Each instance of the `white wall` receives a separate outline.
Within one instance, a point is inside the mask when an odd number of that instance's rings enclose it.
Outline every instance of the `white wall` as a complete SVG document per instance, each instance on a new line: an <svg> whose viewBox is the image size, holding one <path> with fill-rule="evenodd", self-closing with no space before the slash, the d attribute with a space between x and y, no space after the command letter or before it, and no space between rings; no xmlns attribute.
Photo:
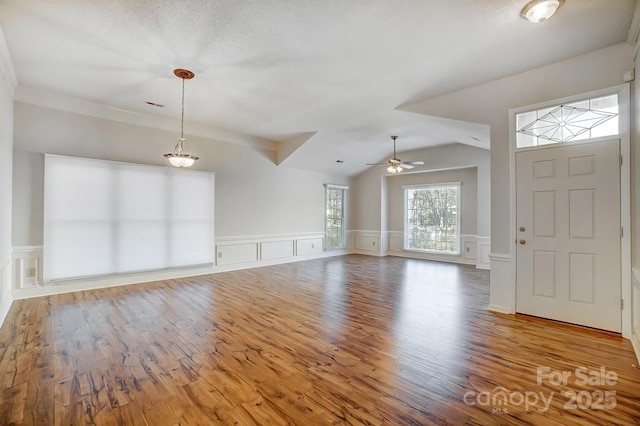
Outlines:
<svg viewBox="0 0 640 426"><path fill-rule="evenodd" d="M640 149L637 144L640 143L640 85L637 80L632 85L631 151L632 160L631 167L632 213L631 211L632 229L632 275L631 296L632 302L631 306L632 322L632 341L637 355L640 360ZM636 75L636 79L640 77L640 57L636 56L635 61ZM640 43L636 46L640 47Z"/></svg>
<svg viewBox="0 0 640 426"><path fill-rule="evenodd" d="M452 170L394 175L387 177L388 193L389 231L404 231L404 193L403 186L410 185L461 182L460 201L461 208L458 210L460 214L460 234L476 235L477 229L477 167Z"/></svg>
<svg viewBox="0 0 640 426"><path fill-rule="evenodd" d="M634 66L634 46L622 43L522 73L423 101L403 108L408 111L491 125L491 247L492 257L491 268L490 309L505 312L515 312L514 299L514 287L511 265L510 251L512 242L511 236L510 213L511 202L510 193L509 109L525 106L615 86L623 83L623 74Z"/></svg>
<svg viewBox="0 0 640 426"><path fill-rule="evenodd" d="M476 204L471 212L475 217L476 223L468 228L474 230L474 234L486 237L490 236L490 170L489 151L461 144L454 144L413 151L403 152L401 157L424 161L425 165L420 167L420 171L432 171L425 174L425 182L432 181L433 177L426 177L428 175L446 170L472 168L476 171L476 181L471 184L476 185ZM402 228L397 229L397 211L389 215L381 214L389 211L389 206L395 198L389 188L395 177L383 177L387 173L383 167L372 167L355 179L354 190L358 193L356 214L352 216L353 224L352 229L372 231L402 230ZM447 179L455 176L461 179L463 172L454 172L454 175L447 175ZM399 180L412 178L397 177Z"/></svg>
<svg viewBox="0 0 640 426"><path fill-rule="evenodd" d="M201 158L193 168L216 172L215 226L216 238L246 236L312 233L324 233L324 183L350 184L346 178L276 166L273 161L275 153L271 151L261 151L252 147L187 135L188 150ZM42 245L43 153L49 153L147 164L168 165L162 154L172 150L178 134L167 131L88 116L15 101L15 121L13 191L13 246Z"/></svg>
<svg viewBox="0 0 640 426"><path fill-rule="evenodd" d="M9 79L5 74L5 65L0 67L0 323L1 325L11 304L11 270L10 266L11 256L11 225L12 173L13 127L13 89ZM0 29L0 57L3 53L4 39Z"/></svg>
<svg viewBox="0 0 640 426"><path fill-rule="evenodd" d="M623 84L622 74L633 66L634 48L625 43L610 47L522 73L427 100L401 108L407 111L490 125L491 129L491 241L493 253L509 254L510 248L509 209L510 205L509 158L509 109Z"/></svg>

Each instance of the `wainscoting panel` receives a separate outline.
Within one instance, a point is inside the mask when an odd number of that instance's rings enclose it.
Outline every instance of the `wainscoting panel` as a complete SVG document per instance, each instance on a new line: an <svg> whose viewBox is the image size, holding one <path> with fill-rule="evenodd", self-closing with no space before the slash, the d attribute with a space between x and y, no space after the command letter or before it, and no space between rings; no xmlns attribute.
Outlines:
<svg viewBox="0 0 640 426"><path fill-rule="evenodd" d="M404 250L404 233L400 231L389 231L351 230L349 234L350 248L356 253L384 256L390 255L402 257L432 260L454 263L475 265L480 269L490 269L490 264L488 256L490 249L490 238L463 233L460 237L460 254L453 255Z"/></svg>
<svg viewBox="0 0 640 426"><path fill-rule="evenodd" d="M258 252L259 246L257 242L251 243L235 244L221 245L217 245L216 250L216 265L226 265L250 262L254 262L258 260Z"/></svg>
<svg viewBox="0 0 640 426"><path fill-rule="evenodd" d="M490 237L476 237L477 245L477 256L476 265L478 269L482 269L491 270L491 259L490 261L491 246Z"/></svg>
<svg viewBox="0 0 640 426"><path fill-rule="evenodd" d="M35 288L42 285L42 270L43 246L18 246L12 248L13 287L15 289Z"/></svg>
<svg viewBox="0 0 640 426"><path fill-rule="evenodd" d="M357 235L355 239L355 249L360 250L378 252L380 251L380 236L375 236Z"/></svg>
<svg viewBox="0 0 640 426"><path fill-rule="evenodd" d="M307 238L303 239L296 239L296 256L302 256L317 255L322 253L323 251L324 238Z"/></svg>
<svg viewBox="0 0 640 426"><path fill-rule="evenodd" d="M261 255L259 259L264 260L279 259L294 256L294 240L286 240L282 241L260 242L260 251Z"/></svg>
<svg viewBox="0 0 640 426"><path fill-rule="evenodd" d="M511 267L511 257L507 254L495 254L493 253L489 255L491 264L490 287L490 304L488 309L493 311L513 314L516 310L514 293L515 289L512 284Z"/></svg>
<svg viewBox="0 0 640 426"><path fill-rule="evenodd" d="M190 277L234 270L265 266L311 259L343 255L351 253L349 249L324 250L324 233L310 233L255 236L218 237L215 242L216 252L216 265L203 265L185 268L174 268L123 274L108 275L86 279L67 280L44 284L42 278L43 251L41 246L29 246L13 247L11 260L6 268L5 281L11 283L9 292L12 299L19 299L93 289L127 285L160 280ZM34 277L32 269L36 268Z"/></svg>

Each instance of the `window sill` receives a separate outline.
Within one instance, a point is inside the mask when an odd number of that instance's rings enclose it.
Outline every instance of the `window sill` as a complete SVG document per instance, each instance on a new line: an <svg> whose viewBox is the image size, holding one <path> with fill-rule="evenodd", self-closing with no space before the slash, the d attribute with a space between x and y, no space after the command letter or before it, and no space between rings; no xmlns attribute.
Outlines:
<svg viewBox="0 0 640 426"><path fill-rule="evenodd" d="M445 252L441 251L425 250L403 248L403 251L415 253L430 254L435 255L450 256L454 256L458 257L462 254L459 252Z"/></svg>

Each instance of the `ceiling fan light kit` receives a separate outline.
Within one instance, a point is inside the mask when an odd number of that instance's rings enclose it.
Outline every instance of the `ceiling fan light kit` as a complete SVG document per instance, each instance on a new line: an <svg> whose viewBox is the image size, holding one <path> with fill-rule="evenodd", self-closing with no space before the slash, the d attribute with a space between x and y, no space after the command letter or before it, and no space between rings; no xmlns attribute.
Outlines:
<svg viewBox="0 0 640 426"><path fill-rule="evenodd" d="M521 14L526 19L533 23L541 23L553 16L564 2L564 0L532 0L524 7Z"/></svg>
<svg viewBox="0 0 640 426"><path fill-rule="evenodd" d="M386 170L388 173L395 174L401 173L405 169L412 169L418 165L424 165L424 161L420 161L404 162L396 157L396 141L399 136L391 136L394 145L393 152L393 157L385 163L369 163L366 165L383 165L387 166Z"/></svg>
<svg viewBox="0 0 640 426"><path fill-rule="evenodd" d="M178 142L174 148L173 152L164 154L163 156L168 159L171 165L175 167L191 167L198 158L200 157L183 152L185 138L184 137L184 88L185 80L194 78L195 74L189 70L183 69L175 69L173 74L177 77L182 79L181 126L181 133Z"/></svg>

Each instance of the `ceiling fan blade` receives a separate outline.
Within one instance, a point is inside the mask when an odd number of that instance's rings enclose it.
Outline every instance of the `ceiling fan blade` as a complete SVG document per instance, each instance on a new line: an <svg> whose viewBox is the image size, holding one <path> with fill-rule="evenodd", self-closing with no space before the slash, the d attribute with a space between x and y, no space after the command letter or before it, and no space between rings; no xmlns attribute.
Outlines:
<svg viewBox="0 0 640 426"><path fill-rule="evenodd" d="M398 164L398 166L404 169L412 169L415 167L411 164L403 163L402 162Z"/></svg>
<svg viewBox="0 0 640 426"><path fill-rule="evenodd" d="M386 162L382 163L367 163L365 164L369 166L380 165L388 165L388 163Z"/></svg>
<svg viewBox="0 0 640 426"><path fill-rule="evenodd" d="M413 166L419 166L424 165L424 162L422 161L411 161L409 162L404 162L404 164L407 164Z"/></svg>

